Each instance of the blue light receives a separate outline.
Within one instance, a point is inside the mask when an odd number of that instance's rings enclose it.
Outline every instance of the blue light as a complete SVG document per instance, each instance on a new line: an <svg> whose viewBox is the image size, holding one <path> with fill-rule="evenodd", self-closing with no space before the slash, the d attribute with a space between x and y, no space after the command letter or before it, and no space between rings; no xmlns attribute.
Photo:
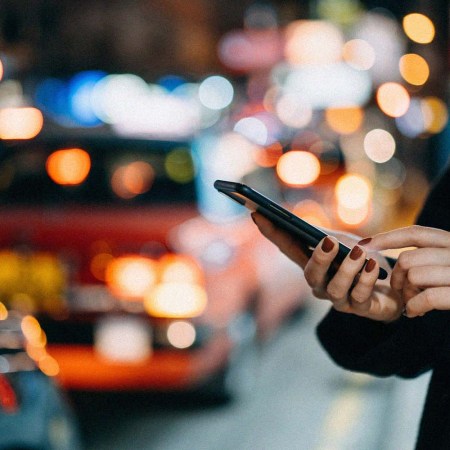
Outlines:
<svg viewBox="0 0 450 450"><path fill-rule="evenodd" d="M179 76L173 75L169 75L162 77L158 80L158 84L165 89L170 92L174 91L176 88L186 83L185 79Z"/></svg>
<svg viewBox="0 0 450 450"><path fill-rule="evenodd" d="M84 71L73 76L69 81L68 86L68 90L70 109L70 114L73 120L77 122L79 125L88 127L95 126L102 124L101 120L96 115L91 103L93 89L98 82L108 74L101 71Z"/></svg>

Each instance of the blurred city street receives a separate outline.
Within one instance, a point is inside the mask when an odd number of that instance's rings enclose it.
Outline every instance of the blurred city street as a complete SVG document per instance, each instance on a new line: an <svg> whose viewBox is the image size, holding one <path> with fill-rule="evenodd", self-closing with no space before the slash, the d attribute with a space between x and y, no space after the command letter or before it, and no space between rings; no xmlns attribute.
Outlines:
<svg viewBox="0 0 450 450"><path fill-rule="evenodd" d="M315 303L281 330L277 338L261 351L254 389L239 400L222 405L201 405L190 402L163 399L145 395L103 396L86 396L78 399L83 411L82 424L88 450L124 449L171 450L342 450L407 450L413 447L427 379L427 375L415 380L378 379L346 372L335 366L320 347L314 333L314 326L325 311L325 304Z"/></svg>

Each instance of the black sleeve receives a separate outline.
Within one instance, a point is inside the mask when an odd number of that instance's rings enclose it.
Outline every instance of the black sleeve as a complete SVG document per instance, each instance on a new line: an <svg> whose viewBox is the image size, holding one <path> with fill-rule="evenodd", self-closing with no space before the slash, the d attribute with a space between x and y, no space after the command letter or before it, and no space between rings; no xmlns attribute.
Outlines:
<svg viewBox="0 0 450 450"><path fill-rule="evenodd" d="M439 353L443 339L446 334L445 330L448 326L450 315L442 312L433 311L422 317L411 319L402 316L398 321L388 324L344 313L331 309L319 325L317 329L318 338L333 360L339 365L350 370L368 373L379 376L397 375L404 377L414 377L430 369Z"/></svg>
<svg viewBox="0 0 450 450"><path fill-rule="evenodd" d="M390 325L349 314L340 313L332 309L318 326L317 332L320 342L336 363L347 369L364 372L380 376L397 375L405 377L414 377L430 369L434 364L443 348L443 336L447 336L450 325L450 311L432 311L421 317L410 319L403 317ZM448 200L450 189L450 168L448 168L432 189L417 222L417 224L450 230L450 211L448 207Z"/></svg>

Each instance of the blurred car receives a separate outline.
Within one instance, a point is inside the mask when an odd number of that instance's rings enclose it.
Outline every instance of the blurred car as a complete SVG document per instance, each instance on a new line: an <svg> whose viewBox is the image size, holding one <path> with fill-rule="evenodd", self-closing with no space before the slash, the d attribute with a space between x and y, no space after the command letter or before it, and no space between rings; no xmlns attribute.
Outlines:
<svg viewBox="0 0 450 450"><path fill-rule="evenodd" d="M65 388L79 390L131 390L186 391L209 386L224 391L228 388L236 354L257 335L272 331L301 303L301 283L289 282L284 260L274 248L259 236L248 217L226 223L213 223L200 215L197 206L196 168L189 143L97 136L43 136L31 140L1 142L0 158L0 295L11 308L36 313L48 340L48 352L58 363L58 378Z"/></svg>
<svg viewBox="0 0 450 450"><path fill-rule="evenodd" d="M0 303L0 449L5 450L13 449L44 450L77 450L82 448L77 423L65 396L53 379L37 368L35 363L26 350L33 346L33 333L29 330L37 323L36 319L30 316L24 316L13 311L8 312L2 303ZM29 340L22 331L23 327L28 334ZM39 351L44 352L44 346L39 346Z"/></svg>

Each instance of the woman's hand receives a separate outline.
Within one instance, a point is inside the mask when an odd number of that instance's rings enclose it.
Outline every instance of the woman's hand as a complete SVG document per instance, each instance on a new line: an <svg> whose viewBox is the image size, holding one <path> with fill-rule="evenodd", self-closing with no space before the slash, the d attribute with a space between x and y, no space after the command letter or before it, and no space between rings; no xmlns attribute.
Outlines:
<svg viewBox="0 0 450 450"><path fill-rule="evenodd" d="M391 275L391 286L403 299L406 304L406 316L411 317L420 316L433 309L450 310L450 232L434 228L419 226L415 225L375 235L360 242L367 249L373 250L396 249L407 247L416 247L418 248L403 251L399 256Z"/></svg>
<svg viewBox="0 0 450 450"><path fill-rule="evenodd" d="M366 264L367 253L362 247L355 245L359 240L349 235L339 235L340 239L353 249L338 268L334 268L333 262L338 252L338 240L333 236L327 236L320 242L311 254L288 233L277 227L263 216L254 212L252 216L261 233L279 247L282 252L304 269L305 278L317 298L330 300L335 309L342 312L351 313L376 320L389 322L397 319L401 314L403 307L400 297L390 286L388 280L377 280L381 260L370 258Z"/></svg>

